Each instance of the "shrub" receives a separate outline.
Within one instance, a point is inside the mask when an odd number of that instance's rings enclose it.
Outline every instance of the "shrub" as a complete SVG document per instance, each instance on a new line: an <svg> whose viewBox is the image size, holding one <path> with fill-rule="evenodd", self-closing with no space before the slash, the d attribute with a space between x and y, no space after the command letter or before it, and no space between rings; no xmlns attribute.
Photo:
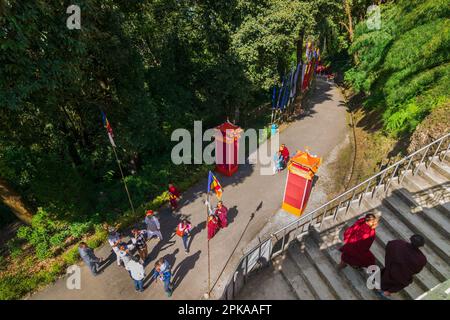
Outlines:
<svg viewBox="0 0 450 320"><path fill-rule="evenodd" d="M90 222L85 222L83 223L72 223L69 227L69 234L75 238L77 238L77 239L82 237L92 230L93 224Z"/></svg>
<svg viewBox="0 0 450 320"><path fill-rule="evenodd" d="M17 239L13 238L7 242L7 247L10 255L12 259L15 259L19 257L22 253L23 252L22 247L21 241L20 241Z"/></svg>

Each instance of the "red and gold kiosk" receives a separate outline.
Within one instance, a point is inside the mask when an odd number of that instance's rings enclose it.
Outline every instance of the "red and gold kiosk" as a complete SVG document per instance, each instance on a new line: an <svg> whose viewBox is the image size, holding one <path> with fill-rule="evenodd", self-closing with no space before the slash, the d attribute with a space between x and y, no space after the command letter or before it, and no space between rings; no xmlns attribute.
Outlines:
<svg viewBox="0 0 450 320"><path fill-rule="evenodd" d="M227 121L220 125L216 127L215 143L216 164L216 171L226 176L230 176L234 174L238 169L238 162L239 140L242 129L238 126L232 123L227 120Z"/></svg>
<svg viewBox="0 0 450 320"><path fill-rule="evenodd" d="M298 151L296 155L290 159L287 168L287 176L283 201L282 208L286 211L295 215L300 216L304 211L310 196L313 179L321 163L322 159L319 157L312 155L307 151Z"/></svg>

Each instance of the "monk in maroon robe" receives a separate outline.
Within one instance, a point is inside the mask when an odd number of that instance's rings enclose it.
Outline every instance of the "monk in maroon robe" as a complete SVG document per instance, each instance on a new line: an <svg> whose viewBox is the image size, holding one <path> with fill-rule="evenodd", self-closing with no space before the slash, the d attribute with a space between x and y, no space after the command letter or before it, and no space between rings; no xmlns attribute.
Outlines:
<svg viewBox="0 0 450 320"><path fill-rule="evenodd" d="M222 228L226 228L228 224L227 219L227 217L228 209L224 206L222 201L219 201L217 205L217 207L215 211L215 215L218 217L219 221L219 227Z"/></svg>
<svg viewBox="0 0 450 320"><path fill-rule="evenodd" d="M209 215L207 225L208 236L208 240L209 240L214 237L217 232L219 229L220 228L219 221L218 217L216 215L212 214L213 215Z"/></svg>
<svg viewBox="0 0 450 320"><path fill-rule="evenodd" d="M364 217L359 219L350 227L344 232L344 246L339 249L342 253L341 258L341 262L339 265L340 269L344 268L349 265L355 268L367 267L371 265L375 265L375 256L371 253L370 248L375 238L375 229L378 224L378 220L374 214L370 213Z"/></svg>
<svg viewBox="0 0 450 320"><path fill-rule="evenodd" d="M381 288L384 292L382 293L386 296L399 291L411 284L413 280L413 275L417 274L423 269L427 262L425 255L418 249L423 246L425 242L423 237L420 235L412 235L409 243L402 240L393 240L388 242L385 249L385 266L381 273Z"/></svg>
<svg viewBox="0 0 450 320"><path fill-rule="evenodd" d="M180 198L180 193L176 187L171 183L169 183L168 189L169 195L169 199L172 210L175 210L177 207L178 206L177 199Z"/></svg>

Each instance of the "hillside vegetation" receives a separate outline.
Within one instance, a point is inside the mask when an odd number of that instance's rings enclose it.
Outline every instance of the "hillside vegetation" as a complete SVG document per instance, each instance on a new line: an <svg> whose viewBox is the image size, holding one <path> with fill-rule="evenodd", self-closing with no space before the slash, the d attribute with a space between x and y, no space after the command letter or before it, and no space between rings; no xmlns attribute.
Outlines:
<svg viewBox="0 0 450 320"><path fill-rule="evenodd" d="M355 56L356 64L345 75L345 79L356 91L365 93L367 97L365 105L368 109L377 109L382 115L383 127L386 133L398 137L402 135L412 133L419 123L431 112L435 109L441 107L449 101L450 83L450 8L450 1L443 0L410 1L402 0L388 3L381 6L381 30L370 30L365 22L361 22L355 27L354 41L348 51Z"/></svg>

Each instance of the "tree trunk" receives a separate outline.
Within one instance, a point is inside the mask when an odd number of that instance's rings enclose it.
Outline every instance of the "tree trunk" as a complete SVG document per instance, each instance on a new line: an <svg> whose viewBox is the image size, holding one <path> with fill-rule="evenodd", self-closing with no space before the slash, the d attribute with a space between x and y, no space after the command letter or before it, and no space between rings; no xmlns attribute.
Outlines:
<svg viewBox="0 0 450 320"><path fill-rule="evenodd" d="M0 0L0 16L2 16L6 15L6 5L5 0Z"/></svg>
<svg viewBox="0 0 450 320"><path fill-rule="evenodd" d="M240 115L240 107L238 106L235 107L234 118L234 122L236 125L239 121Z"/></svg>
<svg viewBox="0 0 450 320"><path fill-rule="evenodd" d="M3 203L11 209L18 219L27 224L31 224L32 214L31 212L22 200L20 195L15 192L7 183L7 182L0 178L0 198Z"/></svg>
<svg viewBox="0 0 450 320"><path fill-rule="evenodd" d="M351 8L349 0L344 0L345 10L348 20L347 28L349 35L350 41L353 42L353 25L351 12Z"/></svg>

